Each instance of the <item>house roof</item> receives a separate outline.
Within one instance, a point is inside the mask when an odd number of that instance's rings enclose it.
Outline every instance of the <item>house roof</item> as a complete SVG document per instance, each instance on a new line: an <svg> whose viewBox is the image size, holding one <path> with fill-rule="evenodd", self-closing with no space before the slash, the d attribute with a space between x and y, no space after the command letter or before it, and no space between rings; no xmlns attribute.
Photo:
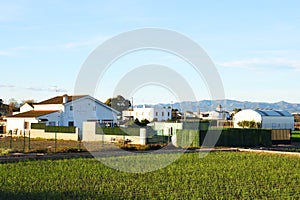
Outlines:
<svg viewBox="0 0 300 200"><path fill-rule="evenodd" d="M34 103L37 105L46 104L63 104L63 97L65 96L57 96L52 98L51 98L38 103ZM77 95L75 96L68 96L68 100L67 103L86 96L88 95Z"/></svg>
<svg viewBox="0 0 300 200"><path fill-rule="evenodd" d="M262 116L286 116L290 117L292 116L289 112L285 111L273 110L265 110L255 109L257 110L254 110Z"/></svg>
<svg viewBox="0 0 300 200"><path fill-rule="evenodd" d="M9 117L12 118L33 118L38 117L52 113L57 112L58 112L58 110L46 111L38 111L33 110L26 112L17 114Z"/></svg>

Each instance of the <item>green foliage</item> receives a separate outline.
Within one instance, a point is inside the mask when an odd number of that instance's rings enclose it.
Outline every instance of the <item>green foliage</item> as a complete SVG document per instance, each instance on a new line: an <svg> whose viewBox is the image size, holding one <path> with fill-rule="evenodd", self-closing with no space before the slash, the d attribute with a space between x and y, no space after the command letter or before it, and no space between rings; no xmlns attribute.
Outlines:
<svg viewBox="0 0 300 200"><path fill-rule="evenodd" d="M237 125L243 128L259 128L261 127L261 123L260 122L256 122L253 120L251 121L240 121L236 124L239 124Z"/></svg>
<svg viewBox="0 0 300 200"><path fill-rule="evenodd" d="M45 123L32 123L31 125L31 129L45 129L46 126Z"/></svg>
<svg viewBox="0 0 300 200"><path fill-rule="evenodd" d="M210 123L210 121L206 120L202 121L196 122L183 122L183 129L194 130L200 130L207 131L209 127Z"/></svg>
<svg viewBox="0 0 300 200"><path fill-rule="evenodd" d="M46 126L45 128L45 132L50 132L65 133L76 133L76 127L66 126Z"/></svg>
<svg viewBox="0 0 300 200"><path fill-rule="evenodd" d="M140 122L138 118L137 117L134 121L134 124L138 126L145 126L150 123L150 121L146 119L142 119Z"/></svg>
<svg viewBox="0 0 300 200"><path fill-rule="evenodd" d="M294 142L300 142L300 131L292 131L291 136L291 141Z"/></svg>
<svg viewBox="0 0 300 200"><path fill-rule="evenodd" d="M139 174L122 172L112 169L95 159L73 159L18 162L0 165L0 178L1 186L0 199L193 199L283 199L300 199L299 187L300 183L300 165L299 158L294 157L233 152L222 152L218 153L212 153L201 159L198 153L185 154L168 166L153 172ZM171 156L170 154L154 154L150 158L149 154L141 154L137 156L129 156L117 157L118 161L130 162L133 166L141 162L153 162L153 160L164 160ZM106 160L117 159L113 158L102 158Z"/></svg>
<svg viewBox="0 0 300 200"><path fill-rule="evenodd" d="M131 106L131 102L130 101L125 99L123 96L119 95L118 96L111 98L107 99L105 102L105 104L111 107L120 112L121 112L127 109Z"/></svg>
<svg viewBox="0 0 300 200"><path fill-rule="evenodd" d="M64 133L76 133L76 127L66 126L47 126L43 123L32 123L31 125L31 129L44 129L46 133L47 132L51 132Z"/></svg>
<svg viewBox="0 0 300 200"><path fill-rule="evenodd" d="M96 132L96 134L114 135L122 135L139 136L140 134L140 128L128 128L112 127L113 128L107 127L109 128L105 127L97 127Z"/></svg>

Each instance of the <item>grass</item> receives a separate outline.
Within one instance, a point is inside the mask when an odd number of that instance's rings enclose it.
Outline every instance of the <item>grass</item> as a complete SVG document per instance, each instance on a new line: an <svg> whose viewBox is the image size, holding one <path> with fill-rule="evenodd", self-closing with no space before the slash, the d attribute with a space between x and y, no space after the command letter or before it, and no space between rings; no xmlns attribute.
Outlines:
<svg viewBox="0 0 300 200"><path fill-rule="evenodd" d="M185 154L170 165L164 168L149 173L141 174L130 173L117 171L106 166L95 159L74 159L50 161L31 161L3 164L0 165L0 199L122 199L300 199L300 158L262 154L243 153L235 152L220 152L218 153L211 153L207 156L201 159L197 153L193 153ZM136 158L123 156L117 158L124 161L131 160L133 166L139 161ZM171 156L168 154L155 154L154 159L163 160ZM149 162L153 161L153 156L150 161L150 154L142 154L138 157ZM115 157L102 159L118 159Z"/></svg>

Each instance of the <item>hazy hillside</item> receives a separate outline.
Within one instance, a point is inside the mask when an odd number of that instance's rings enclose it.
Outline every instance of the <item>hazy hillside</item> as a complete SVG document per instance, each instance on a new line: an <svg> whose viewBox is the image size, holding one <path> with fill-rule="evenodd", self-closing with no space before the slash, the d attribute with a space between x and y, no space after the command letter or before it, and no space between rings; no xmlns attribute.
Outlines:
<svg viewBox="0 0 300 200"><path fill-rule="evenodd" d="M186 111L187 110L195 112L200 110L202 112L206 111L213 110L217 107L217 105L221 104L225 110L230 111L231 111L235 108L248 109L254 109L258 108L265 109L270 109L285 110L291 112L300 112L300 104L289 103L287 102L282 101L274 103L258 102L241 101L231 100L201 100L203 101L189 102L185 102L170 104L158 104L154 106L164 106L166 107L171 106L180 110L184 107Z"/></svg>

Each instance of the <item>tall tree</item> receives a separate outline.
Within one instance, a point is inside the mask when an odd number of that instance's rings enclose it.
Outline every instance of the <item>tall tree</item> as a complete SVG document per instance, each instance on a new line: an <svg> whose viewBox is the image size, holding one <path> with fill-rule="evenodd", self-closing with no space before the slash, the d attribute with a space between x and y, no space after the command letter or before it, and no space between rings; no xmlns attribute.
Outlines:
<svg viewBox="0 0 300 200"><path fill-rule="evenodd" d="M27 99L29 100L22 100L21 104L19 105L21 106L27 103L30 104L35 103L35 100L31 99Z"/></svg>
<svg viewBox="0 0 300 200"><path fill-rule="evenodd" d="M118 96L111 98L107 99L105 102L105 104L111 107L120 112L121 112L129 108L130 106L131 108L131 104L130 100L125 99L123 96L119 95Z"/></svg>
<svg viewBox="0 0 300 200"><path fill-rule="evenodd" d="M12 97L9 101L9 105L8 103L9 107L9 113L14 113L12 112L18 111L19 107L19 103L13 98Z"/></svg>

